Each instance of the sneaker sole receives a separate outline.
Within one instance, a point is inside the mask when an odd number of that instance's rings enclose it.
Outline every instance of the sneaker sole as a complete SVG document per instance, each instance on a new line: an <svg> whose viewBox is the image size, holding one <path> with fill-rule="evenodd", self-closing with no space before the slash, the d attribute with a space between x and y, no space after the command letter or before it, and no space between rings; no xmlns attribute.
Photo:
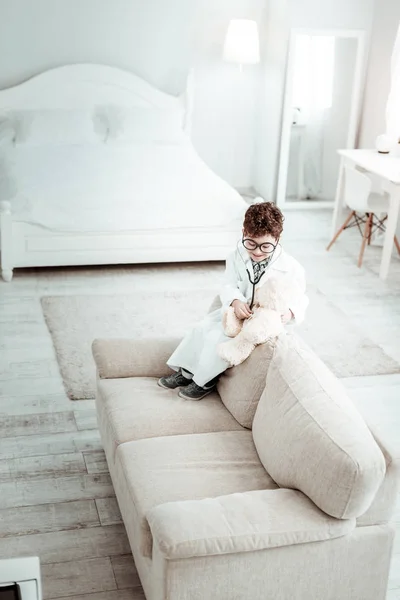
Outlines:
<svg viewBox="0 0 400 600"><path fill-rule="evenodd" d="M202 399L213 392L214 390L215 392L215 388L212 389L207 391L201 396L197 397L192 397L184 395L184 393L183 391L179 391L178 394L178 396L186 400L190 400L197 401Z"/></svg>
<svg viewBox="0 0 400 600"><path fill-rule="evenodd" d="M158 386L164 388L162 389L175 390L181 387L185 387L190 384L180 385L179 385L172 387L168 387L170 386L165 385L159 380L158 379L157 384Z"/></svg>
<svg viewBox="0 0 400 600"><path fill-rule="evenodd" d="M158 386L163 388L164 389L173 390L177 388L178 387L180 386L172 387L170 387L166 385L163 384L160 379L157 382L157 384Z"/></svg>

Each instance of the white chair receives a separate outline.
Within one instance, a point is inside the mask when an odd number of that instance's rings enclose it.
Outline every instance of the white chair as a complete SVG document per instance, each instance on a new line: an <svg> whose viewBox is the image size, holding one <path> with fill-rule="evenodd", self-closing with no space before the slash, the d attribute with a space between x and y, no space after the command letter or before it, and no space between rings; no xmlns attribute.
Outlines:
<svg viewBox="0 0 400 600"><path fill-rule="evenodd" d="M358 267L361 267L366 244L370 244L372 234L378 230L385 231L384 221L386 220L389 206L389 196L386 192L380 193L372 192L372 188L373 182L368 176L353 168L344 167L344 201L351 210L350 214L335 235L327 247L328 252L332 246L344 230L352 227L357 226L362 236L362 242L358 262ZM396 235L394 239L397 250L400 255L400 245ZM386 216L382 219L377 216L386 213ZM364 232L361 227L362 224L365 224Z"/></svg>

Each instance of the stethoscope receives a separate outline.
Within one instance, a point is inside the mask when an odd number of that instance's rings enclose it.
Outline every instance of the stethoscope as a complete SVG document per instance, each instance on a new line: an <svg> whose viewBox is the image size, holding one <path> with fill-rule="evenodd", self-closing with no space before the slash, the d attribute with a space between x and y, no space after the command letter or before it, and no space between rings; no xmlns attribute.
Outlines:
<svg viewBox="0 0 400 600"><path fill-rule="evenodd" d="M280 253L274 258L277 246L281 246L278 239L278 241L275 248L271 254L266 268L263 274L260 278L252 280L250 272L246 265L246 263L241 253L241 246L242 242L241 240L237 242L237 250L240 257L245 267L246 271L249 281L252 286L252 295L250 305L250 309L252 309L254 303L255 293L255 286L260 282L261 278L265 273L279 257Z"/></svg>

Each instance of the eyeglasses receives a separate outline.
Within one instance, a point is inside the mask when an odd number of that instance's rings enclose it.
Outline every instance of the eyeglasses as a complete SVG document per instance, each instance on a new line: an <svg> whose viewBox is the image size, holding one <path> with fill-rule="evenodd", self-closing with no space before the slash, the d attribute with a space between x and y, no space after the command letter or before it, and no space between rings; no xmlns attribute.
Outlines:
<svg viewBox="0 0 400 600"><path fill-rule="evenodd" d="M242 238L242 243L245 248L250 251L253 251L259 248L263 254L271 254L276 249L276 245L270 242L265 243L261 244L258 244L253 240L249 238L244 238L243 240Z"/></svg>

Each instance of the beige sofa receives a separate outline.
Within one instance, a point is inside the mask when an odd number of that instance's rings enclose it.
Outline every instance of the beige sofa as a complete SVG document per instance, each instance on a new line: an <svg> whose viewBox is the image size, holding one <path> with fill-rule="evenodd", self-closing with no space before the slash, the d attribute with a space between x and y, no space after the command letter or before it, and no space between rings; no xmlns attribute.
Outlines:
<svg viewBox="0 0 400 600"><path fill-rule="evenodd" d="M381 600L385 599L394 530L389 522L396 502L398 467L383 441L375 438L347 396L340 382L297 337L285 334L275 344L259 346L242 366L228 370L221 380L218 391L200 402L183 401L175 392L158 387L155 378L168 372L165 362L179 340L138 341L120 340L96 340L92 346L98 372L97 389L98 421L112 479L141 581L148 600Z"/></svg>

